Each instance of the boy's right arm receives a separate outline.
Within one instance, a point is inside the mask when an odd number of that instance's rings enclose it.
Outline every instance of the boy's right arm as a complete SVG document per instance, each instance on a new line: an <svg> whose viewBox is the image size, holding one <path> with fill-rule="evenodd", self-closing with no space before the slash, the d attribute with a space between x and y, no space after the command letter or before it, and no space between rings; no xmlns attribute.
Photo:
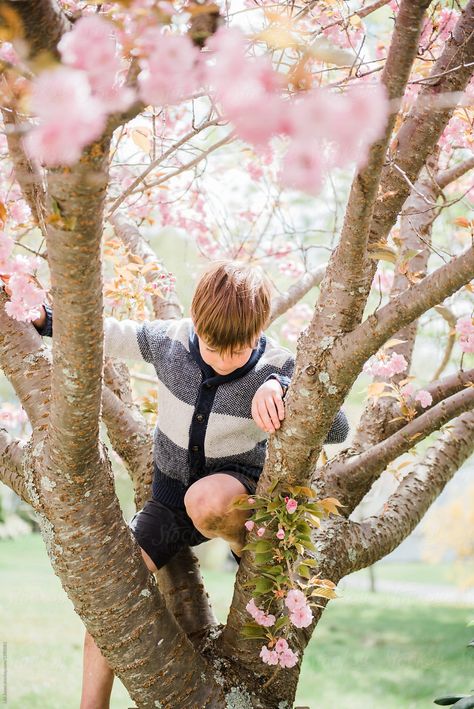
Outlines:
<svg viewBox="0 0 474 709"><path fill-rule="evenodd" d="M137 331L142 329L142 324L131 320L126 319L120 321L112 317L107 317L104 321L104 348L106 356L115 357L121 359L137 360L150 362L152 357L148 355L148 352L145 357L138 343ZM40 335L52 337L53 331L53 313L51 308L47 304L41 307L41 313L40 317L32 322Z"/></svg>

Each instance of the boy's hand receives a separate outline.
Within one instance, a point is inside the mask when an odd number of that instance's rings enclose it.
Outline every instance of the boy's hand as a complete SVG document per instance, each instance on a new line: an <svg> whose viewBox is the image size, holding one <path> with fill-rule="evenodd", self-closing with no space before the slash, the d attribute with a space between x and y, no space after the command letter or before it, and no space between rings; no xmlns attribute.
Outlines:
<svg viewBox="0 0 474 709"><path fill-rule="evenodd" d="M259 387L253 398L251 410L252 416L257 425L263 430L267 432L272 433L280 427L280 421L284 419L285 414L283 401L282 397L283 393L280 383L275 379L270 379Z"/></svg>

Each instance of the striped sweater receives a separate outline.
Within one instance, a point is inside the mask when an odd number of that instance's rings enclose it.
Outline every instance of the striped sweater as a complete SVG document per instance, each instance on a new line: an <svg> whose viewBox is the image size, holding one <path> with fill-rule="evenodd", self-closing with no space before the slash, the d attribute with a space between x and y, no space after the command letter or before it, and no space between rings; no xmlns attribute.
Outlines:
<svg viewBox="0 0 474 709"><path fill-rule="evenodd" d="M154 456L153 497L166 505L183 507L184 493L190 484L204 475L221 470L233 470L258 479L264 463L268 435L257 426L251 415L251 402L258 388L269 378L276 378L282 385L288 385L294 369L294 358L291 352L263 334L246 364L227 375L219 375L202 359L191 319L143 321L120 320L110 317L105 319L104 351L106 355L123 359L144 361L153 365L157 376L158 400L158 415L154 435ZM349 429L346 415L341 409L334 420L325 443L344 442ZM47 319L44 327L37 331L42 335L52 336L52 310L46 305Z"/></svg>

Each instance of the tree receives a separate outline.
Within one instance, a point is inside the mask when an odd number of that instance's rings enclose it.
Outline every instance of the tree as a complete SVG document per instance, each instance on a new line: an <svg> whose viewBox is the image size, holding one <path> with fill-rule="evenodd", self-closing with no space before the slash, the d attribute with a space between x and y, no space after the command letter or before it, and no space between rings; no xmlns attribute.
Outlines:
<svg viewBox="0 0 474 709"><path fill-rule="evenodd" d="M156 258L135 224L116 209L138 186L145 197L162 184L163 176L147 183L145 174L114 200L107 192L118 132L149 105L133 91L154 73L130 57L124 86L132 94L114 94L107 79L102 86L89 66L90 87L76 74L77 83L84 91L83 111L94 124L77 123L77 133L55 143L56 156L47 155L46 131L38 135L25 111L24 96L36 84L33 108L47 126L46 83L40 83L45 64L60 57L58 45L77 21L82 3L0 2L1 32L22 55L20 63L4 59L2 113L17 183L46 244L55 317L52 359L25 315L28 309L23 285L17 288L16 309L8 310L6 292L0 293L0 362L31 422L32 434L26 444L0 429L0 478L36 510L51 563L75 609L139 707L291 707L295 695L301 659L333 587L295 576L296 587L320 593L311 625L292 631L298 661L294 667L272 669L257 658L261 646L239 632L248 619L249 583L259 573L255 552L244 553L226 626L218 626L203 587L197 562L190 549L182 550L154 579L148 572L122 518L113 483L108 452L99 435L100 417L106 424L111 445L124 461L134 484L136 505L146 500L150 483L152 434L132 400L128 371L124 364L103 360L102 238L107 221L134 258L151 288L157 281ZM270 439L267 458L256 495L275 495L311 485L319 498L336 498L343 506L339 515L329 515L310 533L314 546L301 550L300 565L317 563L318 577L336 583L345 575L375 562L395 548L410 532L474 448L472 369L436 377L417 399L407 393L404 371L411 361L419 317L435 307L448 322L456 319L444 301L469 286L474 274L474 248L451 252L443 265L429 271L431 224L449 203L443 190L474 166L456 132L456 150L446 148L458 104L472 122L472 111L466 101L474 67L474 1L450 9L426 0L404 0L390 4L395 16L388 53L376 65L389 101L388 119L367 134L363 147L353 145L350 157L358 161L338 242L324 267L309 272L275 302L274 317L283 313L318 282L321 289L310 322L298 339L296 370L287 396L285 426ZM307 92L322 66L341 73L336 84L341 89L372 69L363 59L347 68L333 47L318 45L305 55L289 41L293 27L269 16L265 40L274 55L289 56L289 93ZM319 456L330 424L364 365L377 378L350 448L329 460ZM358 523L348 517L388 465L436 431L436 440L407 471L381 513ZM264 144L257 112L243 114L221 87L222 114L216 110L184 136L180 145L213 126L232 119L238 137ZM294 185L314 192L322 171L314 165L316 143L307 142L306 160L301 159L301 147L288 128L274 124L269 133L287 133L294 143L285 160ZM378 1L351 12L327 8L320 34L361 32L361 20L389 3ZM395 276L388 303L364 315L379 259L395 263ZM219 24L216 6L190 5L190 33L199 47ZM175 292L152 298L154 317L180 317L180 309ZM192 168L236 136L227 133L173 172ZM321 9L310 3L283 9L286 19L304 21ZM134 5L97 5L97 10L126 17ZM392 249L386 240L401 214L400 236ZM172 104L196 88L185 83L167 100ZM472 321L461 332L462 345L470 352ZM311 127L310 103L304 103L304 138ZM175 144L147 167L148 173L178 148ZM221 67L233 59L216 44ZM65 150L84 136L79 155ZM326 120L329 140L343 142ZM279 86L263 96L272 106ZM25 131L37 138L23 141Z"/></svg>

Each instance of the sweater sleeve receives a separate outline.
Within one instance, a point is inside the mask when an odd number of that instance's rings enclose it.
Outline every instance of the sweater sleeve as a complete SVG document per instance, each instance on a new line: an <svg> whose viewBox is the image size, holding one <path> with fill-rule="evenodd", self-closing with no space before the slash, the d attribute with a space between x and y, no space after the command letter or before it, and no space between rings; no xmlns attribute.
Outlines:
<svg viewBox="0 0 474 709"><path fill-rule="evenodd" d="M53 332L52 327L52 309L48 305L44 304L43 305L46 314L46 318L45 323L43 327L39 327L35 326L38 332L41 336L45 336L52 337Z"/></svg>
<svg viewBox="0 0 474 709"><path fill-rule="evenodd" d="M345 441L348 435L350 429L348 420L342 408L341 408L336 415L331 425L330 429L324 442L325 444L336 443L341 443ZM287 388L290 384L294 368L294 358L289 358L287 362L283 365L281 373L273 373L268 376L266 381L273 378L278 380L284 390L283 398L285 397Z"/></svg>
<svg viewBox="0 0 474 709"><path fill-rule="evenodd" d="M134 321L129 319L119 320L113 317L106 317L104 321L104 351L106 356L129 360L139 360L149 362L153 362L153 354L150 345L150 339L157 340L166 328L167 321L157 320L144 323ZM40 335L51 337L53 333L53 311L48 305L44 305L46 313L45 325L41 328L35 326Z"/></svg>

